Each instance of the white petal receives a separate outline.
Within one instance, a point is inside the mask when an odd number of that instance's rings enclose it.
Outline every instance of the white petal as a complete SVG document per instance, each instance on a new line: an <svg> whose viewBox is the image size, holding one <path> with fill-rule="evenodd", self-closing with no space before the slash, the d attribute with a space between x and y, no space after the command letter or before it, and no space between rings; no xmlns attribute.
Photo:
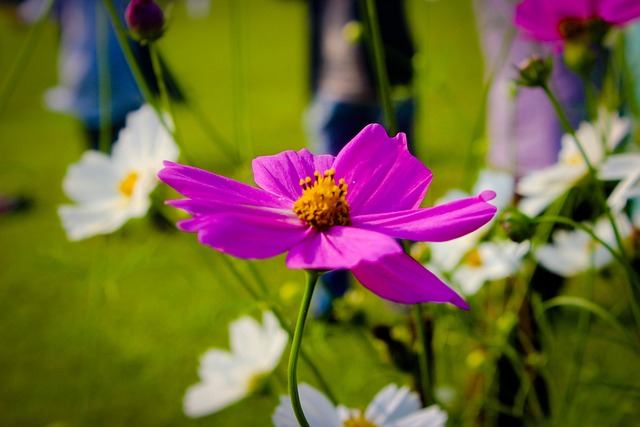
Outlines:
<svg viewBox="0 0 640 427"><path fill-rule="evenodd" d="M496 198L489 202L500 209L503 209L511 203L515 189L515 182L513 174L507 172L488 169L484 169L480 171L478 179L472 191L473 194L479 194L483 191L488 189L493 190L496 194Z"/></svg>
<svg viewBox="0 0 640 427"><path fill-rule="evenodd" d="M599 177L604 180L619 180L624 179L629 175L635 174L640 168L640 153L626 153L624 154L612 155L599 167Z"/></svg>
<svg viewBox="0 0 640 427"><path fill-rule="evenodd" d="M75 201L80 202L93 202L121 196L119 189L121 178L113 166L109 157L105 154L92 150L85 152L78 162L70 165L64 178L62 183L63 189L68 196Z"/></svg>
<svg viewBox="0 0 640 427"><path fill-rule="evenodd" d="M238 371L246 370L246 365L243 360L235 357L230 353L226 351L217 349L211 349L201 356L199 369L198 372L200 377L203 381L207 381L210 378L218 377L220 372L230 375L239 376Z"/></svg>
<svg viewBox="0 0 640 427"><path fill-rule="evenodd" d="M265 311L263 314L263 331L268 347L264 356L265 364L265 368L270 371L276 367L280 360L288 341L289 334L281 327L280 323L272 312Z"/></svg>
<svg viewBox="0 0 640 427"><path fill-rule="evenodd" d="M536 216L541 212L566 191L573 187L576 182L587 172L586 168L582 166L575 166L569 167L558 164L542 169L533 172L523 177L518 184L517 191L523 197L517 206L521 211L530 216Z"/></svg>
<svg viewBox="0 0 640 427"><path fill-rule="evenodd" d="M395 427L444 427L447 421L448 417L447 413L443 411L437 406L430 406L430 407L422 409L408 416L403 418L393 425Z"/></svg>
<svg viewBox="0 0 640 427"><path fill-rule="evenodd" d="M113 232L120 228L132 215L127 209L122 207L120 200L109 200L104 202L78 205L64 205L59 207L58 212L69 239L75 241L101 234L108 234Z"/></svg>
<svg viewBox="0 0 640 427"><path fill-rule="evenodd" d="M240 400L246 396L249 391L244 383L230 383L221 378L211 378L208 382L196 384L188 388L183 401L183 408L186 415L193 418L203 416L217 412L226 407Z"/></svg>
<svg viewBox="0 0 640 427"><path fill-rule="evenodd" d="M420 408L420 404L418 395L410 391L408 387L403 387L399 388L392 383L381 390L374 398L365 411L365 415L366 419L376 424L381 426L400 419L414 412Z"/></svg>
<svg viewBox="0 0 640 427"><path fill-rule="evenodd" d="M300 400L305 417L309 423L310 427L342 427L342 423L335 408L327 398L321 393L309 385L302 383L299 387ZM280 403L271 419L276 427L298 427L299 425L296 420L289 397L281 397Z"/></svg>
<svg viewBox="0 0 640 427"><path fill-rule="evenodd" d="M229 324L230 345L231 350L235 357L241 358L247 360L256 361L261 359L264 355L264 351L267 344L262 333L261 327L256 320L249 316L243 316Z"/></svg>

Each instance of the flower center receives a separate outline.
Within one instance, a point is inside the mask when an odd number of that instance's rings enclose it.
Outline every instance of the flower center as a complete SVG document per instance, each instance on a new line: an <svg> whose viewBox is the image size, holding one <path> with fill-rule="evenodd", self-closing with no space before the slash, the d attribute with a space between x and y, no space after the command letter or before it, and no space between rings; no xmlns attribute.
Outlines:
<svg viewBox="0 0 640 427"><path fill-rule="evenodd" d="M268 389L270 373L260 373L251 377L247 383L247 388L250 394L260 394Z"/></svg>
<svg viewBox="0 0 640 427"><path fill-rule="evenodd" d="M479 250L475 248L466 255L464 259L464 264L468 265L472 267L481 267L483 264L482 258L481 258Z"/></svg>
<svg viewBox="0 0 640 427"><path fill-rule="evenodd" d="M138 174L134 172L129 173L125 178L120 184L119 189L121 193L128 197L131 197L136 183L138 178Z"/></svg>
<svg viewBox="0 0 640 427"><path fill-rule="evenodd" d="M347 226L351 224L349 213L350 207L346 199L347 189L347 185L344 179L340 179L337 185L334 177L335 171L331 169L325 171L323 176L317 170L314 174L315 182L310 176L300 180L300 184L302 187L302 196L294 203L293 210L297 216L305 221L311 226L319 230L325 230L332 226L337 225Z"/></svg>
<svg viewBox="0 0 640 427"><path fill-rule="evenodd" d="M344 427L377 427L377 425L371 422L365 418L363 414L361 414L356 418L352 417L344 421L343 424Z"/></svg>
<svg viewBox="0 0 640 427"><path fill-rule="evenodd" d="M563 38L570 41L577 41L583 39L587 40L587 41L599 43L611 25L598 16L589 19L569 18L563 19L558 25L558 30Z"/></svg>

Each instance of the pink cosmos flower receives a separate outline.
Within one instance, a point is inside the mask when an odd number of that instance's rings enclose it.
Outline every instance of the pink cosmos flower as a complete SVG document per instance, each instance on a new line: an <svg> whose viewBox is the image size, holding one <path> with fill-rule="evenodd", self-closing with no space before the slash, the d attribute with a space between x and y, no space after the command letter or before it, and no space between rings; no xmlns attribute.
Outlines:
<svg viewBox="0 0 640 427"><path fill-rule="evenodd" d="M586 31L599 31L610 26L621 26L635 19L640 17L640 1L636 0L524 0L516 7L515 16L515 22L517 26L525 30L532 38L545 42L560 42L578 37Z"/></svg>
<svg viewBox="0 0 640 427"><path fill-rule="evenodd" d="M468 309L464 300L418 262L405 253L396 239L423 241L446 241L470 233L489 221L497 209L487 202L495 197L494 191L484 191L479 195L429 208L419 207L432 178L431 171L408 151L405 134L400 133L394 138L388 137L383 127L372 123L349 142L338 155L314 155L305 149L256 158L252 165L257 188L199 169L169 162L159 174L159 178L188 198L167 202L194 216L178 223L179 228L188 232L197 232L200 243L239 258L259 259L271 257L289 251L285 262L288 268L322 270L349 269L364 286L381 297L396 302L409 304L426 302L449 303Z"/></svg>

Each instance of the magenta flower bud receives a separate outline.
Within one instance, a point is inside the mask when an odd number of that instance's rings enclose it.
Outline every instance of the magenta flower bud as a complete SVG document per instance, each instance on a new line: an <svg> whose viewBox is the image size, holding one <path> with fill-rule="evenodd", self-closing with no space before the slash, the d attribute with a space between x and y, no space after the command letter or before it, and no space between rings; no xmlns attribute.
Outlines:
<svg viewBox="0 0 640 427"><path fill-rule="evenodd" d="M132 36L137 40L144 41L152 41L160 37L164 30L164 13L160 6L152 0L132 0L127 7L125 11L125 19Z"/></svg>

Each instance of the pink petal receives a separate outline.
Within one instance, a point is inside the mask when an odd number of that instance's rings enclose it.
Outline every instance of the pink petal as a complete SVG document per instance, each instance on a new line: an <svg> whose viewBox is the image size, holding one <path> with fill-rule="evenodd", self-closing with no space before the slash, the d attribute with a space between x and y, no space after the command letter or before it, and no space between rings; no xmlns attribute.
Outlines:
<svg viewBox="0 0 640 427"><path fill-rule="evenodd" d="M291 201L257 188L196 168L166 161L165 166L158 174L159 179L167 184L184 196L194 199L205 200L210 203L225 206L235 205L264 206L287 209L292 209Z"/></svg>
<svg viewBox="0 0 640 427"><path fill-rule="evenodd" d="M382 234L353 227L335 226L324 232L314 231L304 240L291 249L287 257L286 264L288 268L303 269L321 269L325 270L348 269L363 261L375 261L388 254L402 252L401 246L393 239Z"/></svg>
<svg viewBox="0 0 640 427"><path fill-rule="evenodd" d="M568 18L581 19L586 19L595 17L598 13L596 6L597 2L590 0L572 0L568 1L548 0L525 0L516 6L514 21L516 25L528 32L531 37L541 41L554 41L563 40L558 27L561 21Z"/></svg>
<svg viewBox="0 0 640 427"><path fill-rule="evenodd" d="M492 219L498 208L486 202L496 196L492 191L485 191L478 196L463 199L447 203L434 207L398 212L392 212L384 214L364 215L352 218L354 226L386 234L398 238L420 241L440 242L460 237L474 231Z"/></svg>
<svg viewBox="0 0 640 427"><path fill-rule="evenodd" d="M413 258L403 253L395 253L382 258L376 262L363 262L351 269L354 275L360 282L364 286L374 293L383 298L392 301L405 304L428 303L449 303L466 310L470 309L468 304L450 288Z"/></svg>
<svg viewBox="0 0 640 427"><path fill-rule="evenodd" d="M348 143L338 155L334 164L336 180L344 178L348 186L347 199L351 207L353 215L398 211L416 208L422 201L432 178L431 171L408 152L405 134L400 133L394 138L390 138L382 126L373 123L366 127Z"/></svg>
<svg viewBox="0 0 640 427"><path fill-rule="evenodd" d="M606 21L619 26L627 23L640 17L640 2L637 0L610 0L604 1L599 5L600 16Z"/></svg>
<svg viewBox="0 0 640 427"><path fill-rule="evenodd" d="M297 218L285 219L280 215L266 211L255 210L253 213L243 212L224 213L196 218L181 222L179 226L188 231L198 231L198 239L201 243L223 252L240 258L255 259L269 258L285 252L305 238L309 232L309 227Z"/></svg>
<svg viewBox="0 0 640 427"><path fill-rule="evenodd" d="M304 149L297 152L293 151L287 151L271 156L265 156L254 159L252 164L255 182L262 188L273 193L286 197L290 200L295 201L302 195L301 191L300 180L308 177L313 177L315 170L323 174L325 170L331 169L334 159L332 155L315 155Z"/></svg>

